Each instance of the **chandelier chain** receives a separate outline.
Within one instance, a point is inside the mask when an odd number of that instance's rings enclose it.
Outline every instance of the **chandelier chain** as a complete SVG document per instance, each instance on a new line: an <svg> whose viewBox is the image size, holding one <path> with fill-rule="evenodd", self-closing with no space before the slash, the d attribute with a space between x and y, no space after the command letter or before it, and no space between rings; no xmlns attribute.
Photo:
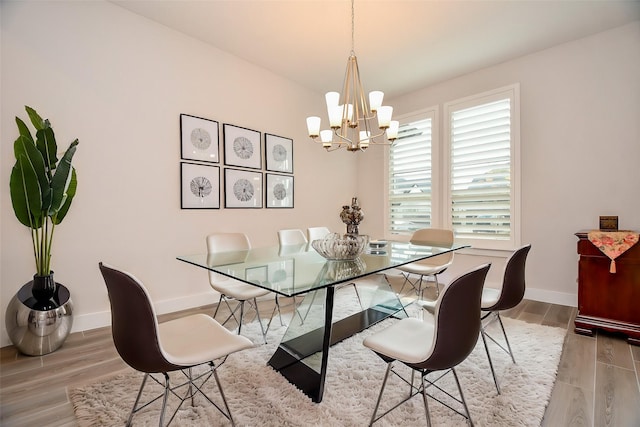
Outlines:
<svg viewBox="0 0 640 427"><path fill-rule="evenodd" d="M354 4L354 0L351 0L351 53L354 54L355 52L355 34L355 19Z"/></svg>

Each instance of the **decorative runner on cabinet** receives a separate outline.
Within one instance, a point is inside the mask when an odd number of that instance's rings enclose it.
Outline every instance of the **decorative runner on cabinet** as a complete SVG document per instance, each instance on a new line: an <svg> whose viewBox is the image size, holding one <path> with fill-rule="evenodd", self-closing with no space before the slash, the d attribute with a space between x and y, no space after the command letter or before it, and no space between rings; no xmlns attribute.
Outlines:
<svg viewBox="0 0 640 427"><path fill-rule="evenodd" d="M588 239L593 244L611 260L610 267L610 273L616 273L616 268L615 259L621 255L639 241L639 233L632 231L609 231L593 230L588 233Z"/></svg>

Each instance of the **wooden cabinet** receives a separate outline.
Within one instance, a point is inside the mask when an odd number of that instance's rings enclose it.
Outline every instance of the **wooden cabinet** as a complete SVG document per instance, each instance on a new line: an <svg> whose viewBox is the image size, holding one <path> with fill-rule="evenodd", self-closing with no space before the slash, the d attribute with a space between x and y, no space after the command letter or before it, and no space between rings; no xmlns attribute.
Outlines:
<svg viewBox="0 0 640 427"><path fill-rule="evenodd" d="M599 329L626 334L630 344L640 345L640 241L616 259L616 273L610 273L610 259L587 239L588 231L582 231L575 234L578 238L577 251L579 255L578 276L578 313L575 320L575 332L592 336L595 329Z"/></svg>

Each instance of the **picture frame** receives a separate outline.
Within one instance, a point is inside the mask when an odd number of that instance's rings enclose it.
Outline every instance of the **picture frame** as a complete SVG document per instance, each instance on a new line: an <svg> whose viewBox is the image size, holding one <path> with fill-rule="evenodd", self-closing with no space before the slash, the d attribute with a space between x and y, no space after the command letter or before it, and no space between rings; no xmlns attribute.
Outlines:
<svg viewBox="0 0 640 427"><path fill-rule="evenodd" d="M264 266L260 266L248 268L245 269L245 279L246 281L254 283L258 285L264 285L268 280L268 270L267 265L262 265Z"/></svg>
<svg viewBox="0 0 640 427"><path fill-rule="evenodd" d="M618 216L599 216L599 230L613 231L617 231L618 229Z"/></svg>
<svg viewBox="0 0 640 427"><path fill-rule="evenodd" d="M225 191L225 208L262 208L263 204L262 189L263 173L229 168L225 168L225 181L224 185Z"/></svg>
<svg viewBox="0 0 640 427"><path fill-rule="evenodd" d="M291 139L267 133L265 133L265 152L266 170L269 171L284 173L293 173L293 140Z"/></svg>
<svg viewBox="0 0 640 427"><path fill-rule="evenodd" d="M272 289L281 290L289 290L294 286L295 280L295 259L292 258L281 261L269 263L268 268L267 280L268 280Z"/></svg>
<svg viewBox="0 0 640 427"><path fill-rule="evenodd" d="M220 209L220 167L211 165L181 162L181 209Z"/></svg>
<svg viewBox="0 0 640 427"><path fill-rule="evenodd" d="M294 177L291 175L283 175L266 173L266 180L265 193L266 197L265 204L267 208L294 208Z"/></svg>
<svg viewBox="0 0 640 427"><path fill-rule="evenodd" d="M181 159L188 160L193 160L202 162L219 163L219 124L217 121L185 114L180 114L181 153Z"/></svg>
<svg viewBox="0 0 640 427"><path fill-rule="evenodd" d="M261 132L225 123L223 126L224 142L224 164L226 165L254 169L262 169L262 155Z"/></svg>

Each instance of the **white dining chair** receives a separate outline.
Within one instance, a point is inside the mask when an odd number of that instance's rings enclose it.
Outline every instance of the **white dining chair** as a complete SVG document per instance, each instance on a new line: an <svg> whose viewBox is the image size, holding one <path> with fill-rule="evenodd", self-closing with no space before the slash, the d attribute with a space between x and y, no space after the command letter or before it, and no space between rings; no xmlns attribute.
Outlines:
<svg viewBox="0 0 640 427"><path fill-rule="evenodd" d="M423 300L423 294L426 287L424 276L432 276L435 282L436 296L439 295L440 289L439 290L438 274L443 273L453 262L454 252L444 253L424 260L418 261L398 267L405 279L399 293L400 295L408 282L413 288L418 296L419 300ZM454 237L453 231L448 229L426 228L417 230L413 234L410 243L417 245L433 246L440 247L450 247L453 245ZM411 280L410 275L418 276L415 280Z"/></svg>
<svg viewBox="0 0 640 427"><path fill-rule="evenodd" d="M220 297L213 316L215 318L223 301L230 311L229 315L221 325L225 325L232 317L238 325L238 334L240 335L245 313L245 303L255 310L256 317L261 329L265 344L267 343L266 336L267 331L264 328L261 320L256 298L268 295L270 291L262 288L235 280L211 271L208 271L209 281L212 288L220 293ZM248 251L251 247L249 239L244 233L213 233L206 237L208 256L211 259L217 256L226 258L240 254L244 251ZM233 309L229 303L230 300L234 300L238 303ZM239 316L236 318L236 313L239 309Z"/></svg>
<svg viewBox="0 0 640 427"><path fill-rule="evenodd" d="M304 232L300 229L282 229L277 232L279 244L279 255L293 255L307 250L308 241ZM300 318L301 323L303 323L303 318L298 309L299 305L296 296L292 297L294 313L297 313ZM279 297L276 293L275 299L281 325L285 325L282 319ZM271 323L271 319L266 329L269 329Z"/></svg>
<svg viewBox="0 0 640 427"><path fill-rule="evenodd" d="M308 242L304 232L300 229L283 229L278 231L278 238L280 246L285 246L294 245L307 244Z"/></svg>
<svg viewBox="0 0 640 427"><path fill-rule="evenodd" d="M308 242L312 242L315 240L322 239L327 236L330 232L329 228L325 227L309 227L308 229L307 227L307 232Z"/></svg>

